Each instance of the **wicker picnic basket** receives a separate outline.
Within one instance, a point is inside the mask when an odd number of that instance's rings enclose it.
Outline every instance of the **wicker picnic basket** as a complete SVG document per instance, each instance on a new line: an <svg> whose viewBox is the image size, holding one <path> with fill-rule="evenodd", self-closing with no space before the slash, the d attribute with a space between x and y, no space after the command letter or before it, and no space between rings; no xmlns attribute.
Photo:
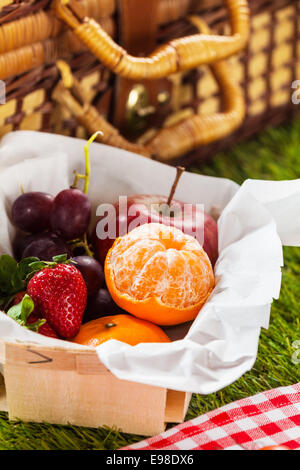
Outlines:
<svg viewBox="0 0 300 470"><path fill-rule="evenodd" d="M33 129L81 137L85 137L97 128L103 128L105 143L170 162L181 160L188 164L206 157L216 150L254 133L267 124L277 124L291 115L298 107L291 102L291 82L300 76L299 37L299 1L281 0L250 0L251 22L250 42L243 53L248 37L248 10L245 0L149 0L139 9L139 0L84 0L64 2L60 0L28 0L20 1L0 0L0 78L6 82L6 103L0 106L0 135L19 129ZM231 30L229 25L227 10L230 14ZM113 39L124 46L119 47Z"/></svg>

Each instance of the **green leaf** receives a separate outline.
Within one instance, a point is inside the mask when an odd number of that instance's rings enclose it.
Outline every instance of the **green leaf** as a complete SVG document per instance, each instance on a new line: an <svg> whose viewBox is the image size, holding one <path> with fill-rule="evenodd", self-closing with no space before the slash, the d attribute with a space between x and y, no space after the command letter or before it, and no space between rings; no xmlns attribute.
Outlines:
<svg viewBox="0 0 300 470"><path fill-rule="evenodd" d="M8 254L4 254L0 256L0 270L3 272L5 270L10 273L12 273L16 270L17 266L17 263L15 259L9 255Z"/></svg>
<svg viewBox="0 0 300 470"><path fill-rule="evenodd" d="M34 323L26 325L25 325L27 329L31 330L32 331L38 332L39 328L45 323L46 323L46 319L40 319Z"/></svg>
<svg viewBox="0 0 300 470"><path fill-rule="evenodd" d="M30 266L31 272L35 272L44 268L47 267L47 263L46 263L42 261L35 261L31 263L30 262L29 268Z"/></svg>
<svg viewBox="0 0 300 470"><path fill-rule="evenodd" d="M18 263L17 268L15 274L12 278L12 284L16 292L23 290L25 290L26 286L26 281L28 280L28 276L34 272L30 266L30 264L40 260L36 257L27 257L29 258L25 258Z"/></svg>
<svg viewBox="0 0 300 470"><path fill-rule="evenodd" d="M25 279L29 273L30 274L32 271L32 270L30 266L33 262L35 262L39 261L39 258L35 257L28 257L21 260L18 265L17 272L20 278L21 279Z"/></svg>
<svg viewBox="0 0 300 470"><path fill-rule="evenodd" d="M62 263L66 264L70 262L72 260L68 260L67 254L60 254L62 255L57 255L53 257L53 261L36 261L32 262L29 264L29 268L33 271L38 271L44 268L52 268L56 266L57 264Z"/></svg>
<svg viewBox="0 0 300 470"><path fill-rule="evenodd" d="M38 271L46 267L53 268L59 263L68 263L71 261L67 259L67 254L64 254L53 257L53 261L48 262L39 260L37 257L29 257L22 260L18 263L9 254L0 255L0 307L9 305L9 299L17 293L21 291L26 290L27 284L31 276Z"/></svg>
<svg viewBox="0 0 300 470"><path fill-rule="evenodd" d="M8 311L7 314L8 316L16 321L21 323L21 303L20 303L16 305L11 307Z"/></svg>
<svg viewBox="0 0 300 470"><path fill-rule="evenodd" d="M39 261L39 259L35 257L25 258L18 264L14 258L7 254L3 254L5 255L0 256L0 304L1 306L7 303L9 298L18 292L25 290L27 285L28 277L32 272L34 272L30 266L33 263Z"/></svg>
<svg viewBox="0 0 300 470"><path fill-rule="evenodd" d="M16 321L22 325L26 324L27 319L34 309L34 303L30 296L26 293L25 295L20 303L10 308L7 313L8 316Z"/></svg>
<svg viewBox="0 0 300 470"><path fill-rule="evenodd" d="M53 262L58 263L64 263L66 262L68 258L67 254L60 254L62 255L57 255L52 258L53 260Z"/></svg>
<svg viewBox="0 0 300 470"><path fill-rule="evenodd" d="M12 293L11 292L13 288L12 281L13 277L14 278L17 268L17 263L14 258L6 254L0 256L0 291L6 294Z"/></svg>

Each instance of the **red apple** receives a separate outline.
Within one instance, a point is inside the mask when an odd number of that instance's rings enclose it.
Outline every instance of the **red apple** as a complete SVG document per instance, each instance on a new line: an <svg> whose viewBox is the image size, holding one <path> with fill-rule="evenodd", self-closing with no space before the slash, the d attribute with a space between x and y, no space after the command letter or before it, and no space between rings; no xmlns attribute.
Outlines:
<svg viewBox="0 0 300 470"><path fill-rule="evenodd" d="M201 206L193 204L186 204L173 199L169 207L167 204L169 199L167 197L158 195L134 195L127 198L127 206L125 201L121 200L115 204L115 215L108 219L106 214L100 217L95 228L93 239L96 255L103 264L108 251L117 237L124 235L137 226L147 223L160 223L177 227L187 234L194 236L200 242L210 259L213 266L218 258L218 233L217 224L213 218L202 210ZM110 224L114 224L116 231L109 238L104 238Z"/></svg>

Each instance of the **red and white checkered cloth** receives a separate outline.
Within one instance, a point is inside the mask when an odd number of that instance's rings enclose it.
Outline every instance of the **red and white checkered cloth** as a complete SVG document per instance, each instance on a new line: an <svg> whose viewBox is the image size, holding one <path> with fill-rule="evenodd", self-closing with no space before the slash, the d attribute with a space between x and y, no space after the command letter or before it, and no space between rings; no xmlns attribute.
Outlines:
<svg viewBox="0 0 300 470"><path fill-rule="evenodd" d="M230 404L172 428L161 434L124 448L128 450L203 450L219 449L234 450L240 449L256 450L266 446L279 445L284 445L291 449L300 449L300 383L292 386L277 388Z"/></svg>

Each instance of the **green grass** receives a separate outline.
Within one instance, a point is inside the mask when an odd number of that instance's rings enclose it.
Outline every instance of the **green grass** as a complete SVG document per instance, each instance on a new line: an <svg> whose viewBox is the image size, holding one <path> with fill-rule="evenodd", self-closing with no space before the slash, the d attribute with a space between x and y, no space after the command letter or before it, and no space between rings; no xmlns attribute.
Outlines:
<svg viewBox="0 0 300 470"><path fill-rule="evenodd" d="M268 331L263 330L261 334L258 357L253 369L232 385L217 393L206 396L194 395L186 418L189 419L228 403L274 387L289 385L300 381L300 366L293 365L291 358L293 352L292 345L293 341L300 340L300 248L284 248L285 264L280 298L273 303L270 327ZM257 138L235 147L229 152L217 155L213 162L203 168L201 172L209 175L226 177L241 183L248 178L269 179L278 180L300 178L300 119L288 126L269 130ZM5 413L0 413L0 449L101 449L114 449L138 441L142 437L123 434L117 431L101 428L96 430L76 427L58 426L44 424L10 423Z"/></svg>

